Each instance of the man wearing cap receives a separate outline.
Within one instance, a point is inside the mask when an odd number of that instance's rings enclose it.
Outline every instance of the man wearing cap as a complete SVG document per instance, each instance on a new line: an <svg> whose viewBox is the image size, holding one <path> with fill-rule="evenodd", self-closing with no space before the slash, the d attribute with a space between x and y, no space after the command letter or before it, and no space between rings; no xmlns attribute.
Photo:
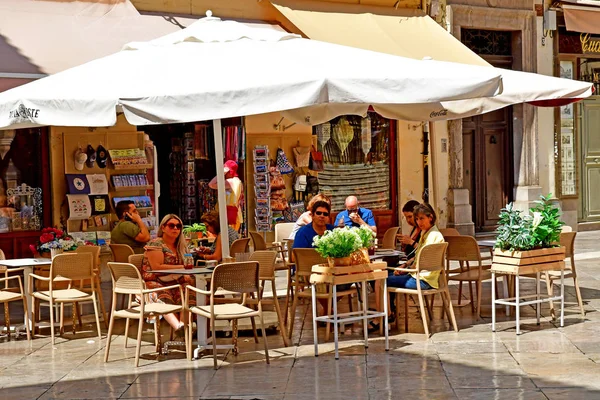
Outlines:
<svg viewBox="0 0 600 400"><path fill-rule="evenodd" d="M136 254L140 254L144 252L144 247L150 239L150 234L147 227L140 216L133 201L129 200L118 201L115 209L119 222L111 232L111 243L118 244L125 244L130 246Z"/></svg>
<svg viewBox="0 0 600 400"><path fill-rule="evenodd" d="M348 196L345 201L345 210L341 212L337 215L335 225L341 227L345 226L352 227L359 227L365 225L370 227L376 235L377 231L374 217L372 211L368 209L360 207L356 196Z"/></svg>
<svg viewBox="0 0 600 400"><path fill-rule="evenodd" d="M227 218L228 223L234 230L238 231L243 220L241 206L243 191L243 185L237 173L238 165L234 160L229 160L224 163L225 184L226 194ZM217 177L214 177L209 183L209 187L213 189L217 189Z"/></svg>

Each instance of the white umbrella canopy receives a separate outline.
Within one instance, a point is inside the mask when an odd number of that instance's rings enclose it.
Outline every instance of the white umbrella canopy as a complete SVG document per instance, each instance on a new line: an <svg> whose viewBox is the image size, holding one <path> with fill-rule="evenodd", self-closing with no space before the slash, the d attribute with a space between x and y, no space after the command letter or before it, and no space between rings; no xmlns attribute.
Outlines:
<svg viewBox="0 0 600 400"><path fill-rule="evenodd" d="M110 126L116 123L116 112L122 110L130 123L140 125L198 121L290 110L305 109L295 114L300 123L319 124L344 113L365 115L370 105L385 117L408 120L445 119L441 102L493 96L501 91L501 74L489 68L443 62L416 60L307 39L281 31L212 18L204 18L185 29L149 42L129 44L120 52L85 64L0 94L0 129L46 125L69 126Z"/></svg>
<svg viewBox="0 0 600 400"><path fill-rule="evenodd" d="M501 79L498 73L489 68L441 62L416 60L307 39L284 32L208 17L197 22L185 29L149 42L129 44L120 52L39 80L0 94L0 130L46 125L65 126L113 126L116 122L116 113L121 110L132 125L174 123L213 120L214 132L220 132L222 118L291 110L296 121L311 124L321 123L343 114L365 115L370 106L386 117L409 120L445 119L440 102L491 96L501 93ZM215 135L215 149L222 250L223 257L229 256L226 212L224 174L220 164L223 159L221 135Z"/></svg>

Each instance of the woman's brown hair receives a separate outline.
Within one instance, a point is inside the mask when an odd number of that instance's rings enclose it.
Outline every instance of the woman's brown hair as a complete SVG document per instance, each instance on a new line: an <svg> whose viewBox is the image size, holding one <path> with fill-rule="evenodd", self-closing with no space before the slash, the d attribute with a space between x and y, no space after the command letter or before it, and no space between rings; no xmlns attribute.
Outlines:
<svg viewBox="0 0 600 400"><path fill-rule="evenodd" d="M211 211L213 212L205 213L201 218L201 222L212 227L214 231L217 236L220 232L220 228L219 213L215 211Z"/></svg>
<svg viewBox="0 0 600 400"><path fill-rule="evenodd" d="M432 225L436 223L437 217L435 212L432 207L428 204L420 204L416 206L415 205L413 212L413 214L415 218L419 215L424 215L427 217L431 217L432 219Z"/></svg>

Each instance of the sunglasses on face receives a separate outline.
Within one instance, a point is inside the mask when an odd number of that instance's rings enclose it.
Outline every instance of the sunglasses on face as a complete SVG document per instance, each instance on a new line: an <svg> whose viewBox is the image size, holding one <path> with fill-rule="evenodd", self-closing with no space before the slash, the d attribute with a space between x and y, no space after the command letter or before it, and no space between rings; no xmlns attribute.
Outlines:
<svg viewBox="0 0 600 400"><path fill-rule="evenodd" d="M329 216L329 213L327 212L317 211L316 210L315 215L320 216L325 216L325 217Z"/></svg>
<svg viewBox="0 0 600 400"><path fill-rule="evenodd" d="M182 228L182 224L176 223L178 224L172 223L168 223L164 225L170 229L174 229L181 230Z"/></svg>

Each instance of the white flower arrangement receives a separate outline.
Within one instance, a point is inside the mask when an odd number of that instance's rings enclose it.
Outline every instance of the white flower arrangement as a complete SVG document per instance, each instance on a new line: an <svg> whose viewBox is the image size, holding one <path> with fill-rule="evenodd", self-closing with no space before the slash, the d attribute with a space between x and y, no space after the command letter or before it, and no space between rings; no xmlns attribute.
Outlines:
<svg viewBox="0 0 600 400"><path fill-rule="evenodd" d="M61 249L64 251L69 251L73 250L77 248L77 244L74 240L68 239L57 239L59 240L54 240L40 245L39 248L42 252L47 252L53 249Z"/></svg>
<svg viewBox="0 0 600 400"><path fill-rule="evenodd" d="M320 236L316 236L313 240L313 246L317 252L319 254L323 257L340 258L349 257L354 252L363 247L363 240L359 234L357 228L342 227L344 228L336 228L332 231L325 231L324 235Z"/></svg>

